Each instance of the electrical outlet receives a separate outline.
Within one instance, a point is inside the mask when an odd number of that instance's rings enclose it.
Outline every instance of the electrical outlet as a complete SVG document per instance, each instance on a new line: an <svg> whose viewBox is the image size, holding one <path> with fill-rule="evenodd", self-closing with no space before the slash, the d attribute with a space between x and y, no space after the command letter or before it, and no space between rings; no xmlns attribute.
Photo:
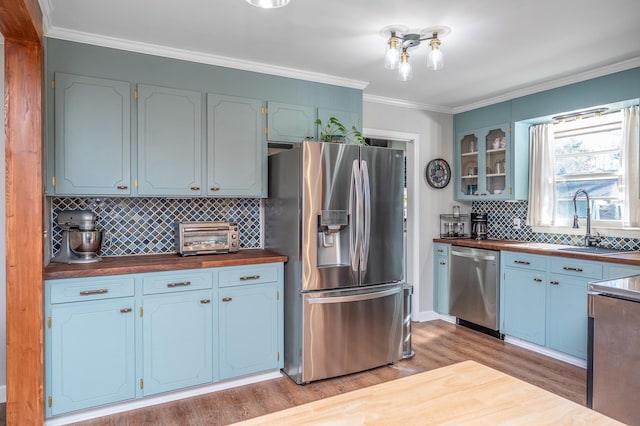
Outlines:
<svg viewBox="0 0 640 426"><path fill-rule="evenodd" d="M514 218L513 221L513 229L520 229L521 227L521 222L520 218Z"/></svg>

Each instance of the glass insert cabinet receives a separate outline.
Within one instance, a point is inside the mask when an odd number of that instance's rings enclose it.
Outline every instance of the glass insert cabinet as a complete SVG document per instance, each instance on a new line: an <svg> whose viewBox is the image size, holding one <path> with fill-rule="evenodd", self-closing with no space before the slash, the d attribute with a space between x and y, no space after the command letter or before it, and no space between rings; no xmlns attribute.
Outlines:
<svg viewBox="0 0 640 426"><path fill-rule="evenodd" d="M511 185L510 179L511 167L510 156L511 144L509 123L466 132L462 132L457 135L454 154L457 162L455 181L455 195L458 200L493 199L510 199Z"/></svg>

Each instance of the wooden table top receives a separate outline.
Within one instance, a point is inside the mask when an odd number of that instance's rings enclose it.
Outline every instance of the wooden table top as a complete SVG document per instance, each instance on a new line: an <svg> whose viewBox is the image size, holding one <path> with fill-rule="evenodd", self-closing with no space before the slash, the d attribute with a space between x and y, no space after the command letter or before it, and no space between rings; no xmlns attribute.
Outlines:
<svg viewBox="0 0 640 426"><path fill-rule="evenodd" d="M519 425L615 425L620 423L592 410L537 387L473 361L465 361L460 363L327 398L238 423L240 425L399 425L407 426L418 424L481 425L512 424Z"/></svg>

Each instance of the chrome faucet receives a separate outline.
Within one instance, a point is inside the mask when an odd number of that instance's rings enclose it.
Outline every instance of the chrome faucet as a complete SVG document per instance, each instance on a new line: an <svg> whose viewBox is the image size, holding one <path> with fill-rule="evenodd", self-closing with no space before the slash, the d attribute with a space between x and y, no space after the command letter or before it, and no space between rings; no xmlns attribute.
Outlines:
<svg viewBox="0 0 640 426"><path fill-rule="evenodd" d="M586 232L584 237L585 243L585 247L595 246L601 241L601 237L595 237L591 235L591 218L590 199L588 194L585 189L578 189L575 193L573 197L574 212L573 223L572 228L576 229L580 228L577 211L576 200L579 194L582 193L585 195L587 201L586 218L587 216Z"/></svg>

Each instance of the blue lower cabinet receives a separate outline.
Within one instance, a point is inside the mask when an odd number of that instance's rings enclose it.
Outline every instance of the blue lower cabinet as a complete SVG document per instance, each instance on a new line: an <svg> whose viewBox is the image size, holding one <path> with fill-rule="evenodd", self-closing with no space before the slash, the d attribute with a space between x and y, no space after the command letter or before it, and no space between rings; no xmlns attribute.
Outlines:
<svg viewBox="0 0 640 426"><path fill-rule="evenodd" d="M45 280L45 397L47 417L211 383L220 380L283 368L283 263L263 264L71 279Z"/></svg>
<svg viewBox="0 0 640 426"><path fill-rule="evenodd" d="M47 411L49 416L126 400L134 398L136 394L135 361L135 335L134 331L135 313L133 297L116 299L54 305L50 311L47 330L49 340L47 344L47 366L48 384Z"/></svg>
<svg viewBox="0 0 640 426"><path fill-rule="evenodd" d="M561 275L550 274L547 296L547 346L552 349L557 350L586 360L587 340L587 302L588 298L587 283L584 279Z"/></svg>
<svg viewBox="0 0 640 426"><path fill-rule="evenodd" d="M270 283L235 287L221 288L219 295L220 322L219 326L220 358L220 380L278 368L282 367L282 355L280 351L279 318L279 312L283 309L278 283Z"/></svg>
<svg viewBox="0 0 640 426"><path fill-rule="evenodd" d="M144 297L142 318L143 324L143 382L141 386L144 396L212 382L213 378L213 365L211 361L213 356L213 309L212 292L207 290L147 296Z"/></svg>
<svg viewBox="0 0 640 426"><path fill-rule="evenodd" d="M434 311L443 314L449 314L449 260L448 256L450 244L434 243L434 255L433 259L434 265Z"/></svg>
<svg viewBox="0 0 640 426"><path fill-rule="evenodd" d="M545 271L528 270L521 268L504 268L503 278L501 288L501 332L516 337L541 345L545 345L545 328L546 294L544 281L545 277Z"/></svg>

